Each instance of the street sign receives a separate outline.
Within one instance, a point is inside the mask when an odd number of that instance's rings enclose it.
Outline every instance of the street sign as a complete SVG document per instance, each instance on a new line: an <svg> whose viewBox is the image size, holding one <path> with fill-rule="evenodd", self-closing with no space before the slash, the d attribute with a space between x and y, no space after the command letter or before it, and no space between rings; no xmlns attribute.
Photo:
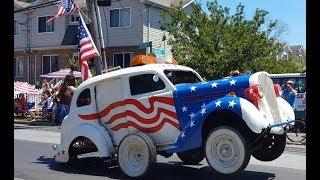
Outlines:
<svg viewBox="0 0 320 180"><path fill-rule="evenodd" d="M152 42L144 42L146 43L141 43L139 47L139 49L144 49L151 46L152 44Z"/></svg>
<svg viewBox="0 0 320 180"><path fill-rule="evenodd" d="M158 48L153 48L152 51L157 57L164 57L166 54L164 49Z"/></svg>

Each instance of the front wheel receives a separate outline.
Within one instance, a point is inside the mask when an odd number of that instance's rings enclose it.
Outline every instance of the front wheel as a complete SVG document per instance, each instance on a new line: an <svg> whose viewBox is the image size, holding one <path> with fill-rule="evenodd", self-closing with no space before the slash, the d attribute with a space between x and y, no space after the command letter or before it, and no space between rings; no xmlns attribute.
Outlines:
<svg viewBox="0 0 320 180"><path fill-rule="evenodd" d="M183 152L177 153L177 156L186 164L197 164L201 162L205 157L205 156L201 148L196 148L198 149L195 149Z"/></svg>
<svg viewBox="0 0 320 180"><path fill-rule="evenodd" d="M250 159L250 155L247 143L244 138L238 130L230 127L225 126L221 126L212 130L207 137L205 144L205 153L207 161L212 168L219 173L224 174L234 174L243 171L248 164Z"/></svg>
<svg viewBox="0 0 320 180"><path fill-rule="evenodd" d="M280 135L274 134L270 134L258 148L258 149L253 152L252 155L252 156L261 161L271 161L276 159L284 152L286 145L286 135L285 133Z"/></svg>

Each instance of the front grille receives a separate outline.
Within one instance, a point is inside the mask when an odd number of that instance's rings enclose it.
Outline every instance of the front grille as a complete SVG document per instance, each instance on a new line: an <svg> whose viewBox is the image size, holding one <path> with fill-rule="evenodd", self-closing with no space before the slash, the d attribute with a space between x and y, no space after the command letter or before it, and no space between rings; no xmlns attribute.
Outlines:
<svg viewBox="0 0 320 180"><path fill-rule="evenodd" d="M279 110L278 105L276 100L276 96L274 90L273 81L265 74L260 74L258 78L259 86L259 87L267 101L268 105L269 108L272 114L272 116L275 122L281 122L281 119Z"/></svg>

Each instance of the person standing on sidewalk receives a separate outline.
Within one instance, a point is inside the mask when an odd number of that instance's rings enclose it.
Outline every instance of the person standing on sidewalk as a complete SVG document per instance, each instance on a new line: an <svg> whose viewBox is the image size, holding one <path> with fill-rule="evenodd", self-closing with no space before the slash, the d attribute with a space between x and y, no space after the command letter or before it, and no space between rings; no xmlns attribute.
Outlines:
<svg viewBox="0 0 320 180"><path fill-rule="evenodd" d="M290 81L287 81L285 89L282 92L282 96L294 109L294 104L296 99L297 93L297 92L294 88L293 89L294 85L293 81L289 80Z"/></svg>

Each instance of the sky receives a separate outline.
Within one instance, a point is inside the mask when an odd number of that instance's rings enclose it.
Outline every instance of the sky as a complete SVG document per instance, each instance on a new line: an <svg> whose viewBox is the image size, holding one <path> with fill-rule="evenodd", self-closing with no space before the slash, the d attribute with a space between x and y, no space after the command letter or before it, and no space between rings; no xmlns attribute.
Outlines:
<svg viewBox="0 0 320 180"><path fill-rule="evenodd" d="M270 13L267 16L268 19L273 20L277 19L287 25L288 29L287 33L281 36L281 40L290 44L288 45L303 45L306 49L306 0L218 0L218 4L222 5L224 7L230 7L230 13L234 14L235 11L238 4L241 3L245 6L244 10L246 18L252 18L257 8L266 10ZM196 0L201 3L202 7L206 7L206 3L212 0Z"/></svg>

